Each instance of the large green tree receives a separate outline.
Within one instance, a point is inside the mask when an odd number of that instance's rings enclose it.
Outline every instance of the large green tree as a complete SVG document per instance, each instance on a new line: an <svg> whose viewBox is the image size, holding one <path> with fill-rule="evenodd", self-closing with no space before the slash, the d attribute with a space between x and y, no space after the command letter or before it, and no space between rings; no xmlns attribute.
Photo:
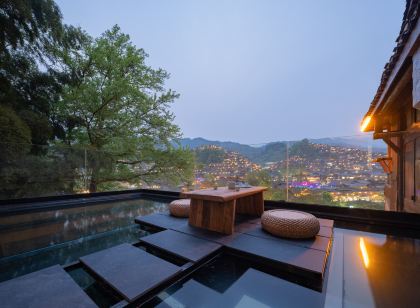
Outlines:
<svg viewBox="0 0 420 308"><path fill-rule="evenodd" d="M72 76L63 73L59 64L60 59L56 53L64 48L70 48L77 49L84 37L83 32L79 29L69 26L63 25L60 10L53 0L6 0L0 2L0 104L12 108L31 130L31 143L38 145L47 145L48 141L56 137L62 137L64 133L51 117L52 106L59 98L63 84L70 82Z"/></svg>
<svg viewBox="0 0 420 308"><path fill-rule="evenodd" d="M145 63L147 55L143 49L136 48L131 42L129 36L121 32L117 25L96 39L86 40L80 52L68 51L62 55L67 74L76 77L73 83L65 86L62 98L56 109L56 118L62 121L66 134L65 143L70 146L82 145L88 148L89 191L94 192L102 186L125 181L131 183L150 182L160 178L170 182L187 180L192 174L192 152L173 146L173 140L181 136L179 129L173 122L174 117L168 106L179 96L174 91L165 89L164 82L170 75L162 69L153 69Z"/></svg>
<svg viewBox="0 0 420 308"><path fill-rule="evenodd" d="M68 158L76 155L50 147L51 140L65 137L65 132L54 118L52 112L53 106L60 98L63 85L72 82L72 76L65 73L60 67L62 49L78 49L84 38L83 32L79 29L63 24L59 7L51 0L0 0L0 143L2 150L0 157L0 198L11 198L73 192L74 180L77 175L77 160Z"/></svg>

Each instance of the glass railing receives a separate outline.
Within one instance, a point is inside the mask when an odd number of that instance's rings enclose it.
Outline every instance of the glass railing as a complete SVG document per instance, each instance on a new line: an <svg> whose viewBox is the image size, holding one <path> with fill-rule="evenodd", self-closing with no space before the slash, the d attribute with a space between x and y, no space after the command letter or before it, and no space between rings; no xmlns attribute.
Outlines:
<svg viewBox="0 0 420 308"><path fill-rule="evenodd" d="M123 153L93 149L87 146L69 146L53 144L47 146L10 144L2 143L3 153L0 157L0 199L12 199L16 198L59 195L144 188L175 191L225 186L233 182L240 185L267 186L264 199L335 206L384 210L385 204L384 191L388 176L381 165L373 160L387 159L387 149L385 143L373 139L371 135L365 135L278 142L247 145L237 143L209 142L201 139L201 143L184 138L174 149L181 148L191 153L185 156L190 162L181 164L169 159L154 169L157 165L148 155L148 161L141 162L141 155L136 156L135 163L127 163L133 161L133 157L125 157Z"/></svg>
<svg viewBox="0 0 420 308"><path fill-rule="evenodd" d="M381 141L373 140L372 135L365 135L315 139L257 144L247 146L228 143L217 143L217 145L206 145L194 147L196 161L195 176L193 184L193 188L205 188L213 186L225 186L230 182L236 182L269 187L264 196L266 200L281 200L293 202L356 208L363 208L385 210L384 190L388 175L380 164L373 162L379 158L386 158L387 154L386 144Z"/></svg>
<svg viewBox="0 0 420 308"><path fill-rule="evenodd" d="M166 150L156 148L156 159L151 158L149 153L146 160L139 159L140 155L120 153L117 148L113 151L93 149L92 147L79 145L73 146L58 144L42 145L7 143L0 143L4 151L0 155L0 200L34 197L54 196L95 192L126 190L142 188L150 188L168 190L180 190L184 182L189 182L185 178L190 179L192 173L187 170L181 170L184 165L193 165L193 159L191 155L186 157L192 161L188 164L181 164L176 160L171 160L170 157L176 155L178 149Z"/></svg>

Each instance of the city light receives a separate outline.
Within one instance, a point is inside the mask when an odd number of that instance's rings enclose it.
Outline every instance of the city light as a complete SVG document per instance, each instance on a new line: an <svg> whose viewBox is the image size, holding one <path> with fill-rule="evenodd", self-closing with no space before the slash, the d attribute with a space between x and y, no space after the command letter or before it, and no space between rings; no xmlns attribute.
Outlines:
<svg viewBox="0 0 420 308"><path fill-rule="evenodd" d="M369 258L365 244L364 239L360 237L359 244L362 255L365 267L366 268L368 268L369 264Z"/></svg>
<svg viewBox="0 0 420 308"><path fill-rule="evenodd" d="M360 132L365 132L366 129L370 122L372 118L371 116L366 116L363 121L360 129L362 131Z"/></svg>

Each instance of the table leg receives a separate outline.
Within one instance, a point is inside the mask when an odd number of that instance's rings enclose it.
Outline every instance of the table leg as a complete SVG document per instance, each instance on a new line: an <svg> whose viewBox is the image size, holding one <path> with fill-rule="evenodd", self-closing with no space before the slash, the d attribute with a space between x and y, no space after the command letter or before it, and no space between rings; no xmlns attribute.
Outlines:
<svg viewBox="0 0 420 308"><path fill-rule="evenodd" d="M197 199L192 198L190 205L189 224L193 226L210 230L226 234L232 234L234 229L235 209L236 200L229 201L224 203Z"/></svg>
<svg viewBox="0 0 420 308"><path fill-rule="evenodd" d="M264 210L264 205L263 192L262 192L249 196L248 196L237 199L236 206L236 212L240 214L250 215L255 216L260 216L263 214Z"/></svg>

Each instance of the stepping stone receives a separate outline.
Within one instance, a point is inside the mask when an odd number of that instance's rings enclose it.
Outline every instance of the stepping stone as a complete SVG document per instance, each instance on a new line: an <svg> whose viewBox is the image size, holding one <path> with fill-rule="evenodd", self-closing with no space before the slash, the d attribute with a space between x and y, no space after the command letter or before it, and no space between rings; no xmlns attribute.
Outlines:
<svg viewBox="0 0 420 308"><path fill-rule="evenodd" d="M81 262L103 280L112 287L128 301L132 302L150 290L171 278L181 271L181 268L144 251L129 244L122 244L117 246L91 254L87 256L80 258Z"/></svg>
<svg viewBox="0 0 420 308"><path fill-rule="evenodd" d="M186 218L180 218L172 216L166 213L154 213L154 214L143 216L139 216L135 218L135 222L139 224L143 224L150 225L163 229L167 229L179 227L188 224L188 219Z"/></svg>
<svg viewBox="0 0 420 308"><path fill-rule="evenodd" d="M277 277L259 271L252 268L250 268L226 291L220 299L221 301L219 305L214 305L214 307L218 306L225 307L324 307L325 292L323 293L310 289Z"/></svg>
<svg viewBox="0 0 420 308"><path fill-rule="evenodd" d="M162 302L155 307L217 307L213 304L219 304L220 302L221 294L210 288L192 279L184 283L181 288L172 293L173 292L163 292L157 296ZM227 306L222 305L218 307L226 307Z"/></svg>
<svg viewBox="0 0 420 308"><path fill-rule="evenodd" d="M328 253L323 251L292 245L271 239L262 238L246 234L242 234L234 238L230 243L229 242L226 246L235 250L241 252L261 258L277 264L279 266L290 272L296 272L321 282L324 272Z"/></svg>
<svg viewBox="0 0 420 308"><path fill-rule="evenodd" d="M140 241L172 253L193 262L196 262L207 256L215 251L222 246L217 243L202 239L183 233L171 230L167 230L144 237L140 238Z"/></svg>
<svg viewBox="0 0 420 308"><path fill-rule="evenodd" d="M61 266L56 265L29 274L0 283L0 299L1 307L82 307L98 307L66 272Z"/></svg>

